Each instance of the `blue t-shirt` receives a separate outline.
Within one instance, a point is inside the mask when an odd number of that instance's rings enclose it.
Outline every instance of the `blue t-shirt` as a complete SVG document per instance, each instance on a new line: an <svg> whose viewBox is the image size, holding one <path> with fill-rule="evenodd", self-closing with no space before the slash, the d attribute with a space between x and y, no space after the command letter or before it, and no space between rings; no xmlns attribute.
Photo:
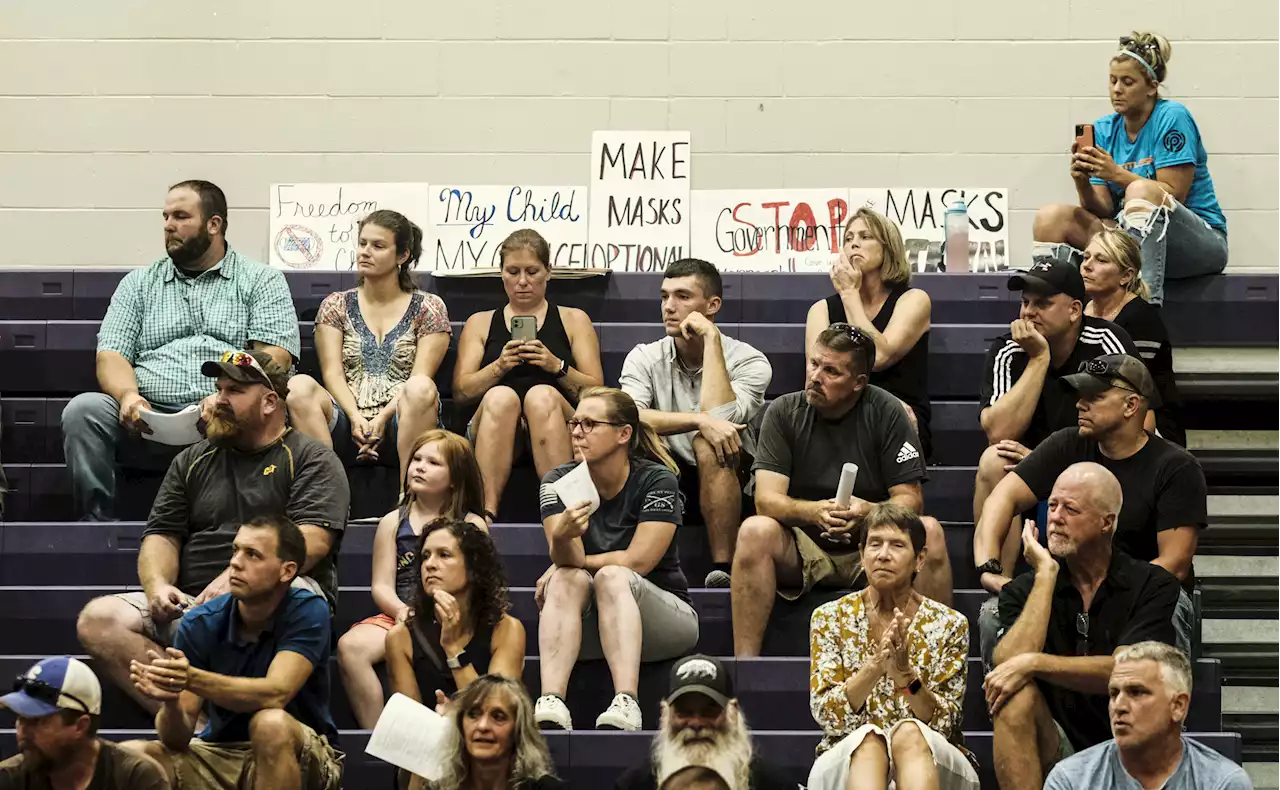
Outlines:
<svg viewBox="0 0 1280 790"><path fill-rule="evenodd" d="M1134 140L1129 140L1122 115L1114 113L1099 118L1094 125L1095 144L1108 152L1119 166L1145 179L1155 180L1157 169L1187 164L1194 164L1194 177L1184 205L1206 221L1210 226L1226 232L1226 221L1218 203L1207 165L1207 155L1194 118L1184 105L1167 99L1158 99L1151 115ZM1123 189L1097 178L1090 178L1090 184L1107 185L1118 211L1123 201Z"/></svg>
<svg viewBox="0 0 1280 790"><path fill-rule="evenodd" d="M265 677L276 654L283 651L297 652L311 662L314 669L303 686L285 708L287 713L333 742L337 735L329 706L331 635L330 609L326 599L308 590L291 588L277 610L272 624L262 631L255 642L247 642L239 635L240 619L235 599L227 593L196 607L184 615L174 642L176 648L183 651L192 667L223 675L243 677ZM203 740L216 743L249 741L249 723L253 713L232 711L206 700L205 707L209 724L198 736Z"/></svg>
<svg viewBox="0 0 1280 790"><path fill-rule="evenodd" d="M1056 765L1046 779L1044 790L1142 790L1141 785L1129 775L1120 761L1118 749L1114 740L1109 740L1075 754ZM1242 767L1210 748L1183 736L1183 756L1178 768L1163 786L1163 790L1252 790L1253 786Z"/></svg>

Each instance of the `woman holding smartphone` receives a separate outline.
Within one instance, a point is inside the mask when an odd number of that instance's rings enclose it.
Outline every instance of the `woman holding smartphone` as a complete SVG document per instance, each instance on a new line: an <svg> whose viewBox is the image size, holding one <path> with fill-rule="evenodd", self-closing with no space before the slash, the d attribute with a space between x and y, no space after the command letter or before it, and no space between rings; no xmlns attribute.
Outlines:
<svg viewBox="0 0 1280 790"><path fill-rule="evenodd" d="M1092 125L1093 141L1088 140L1089 128L1082 128L1082 138L1072 145L1070 171L1079 199L1079 206L1051 205L1039 209L1033 228L1033 255L1079 262L1084 246L1112 218L1142 244L1142 279L1148 284L1153 305L1163 303L1165 281L1217 273L1226 268L1228 253L1226 225L1207 166L1207 154L1195 121L1185 105L1160 97L1158 88L1166 76L1172 48L1166 38L1150 32L1137 32L1120 39L1120 49L1110 60L1110 98L1114 112L1099 119Z"/></svg>
<svg viewBox="0 0 1280 790"><path fill-rule="evenodd" d="M452 394L460 407L475 410L467 428L484 478L485 518L494 521L513 463L526 439L539 477L572 459L568 423L581 390L604 383L598 338L589 317L580 309L559 306L545 299L551 273L549 244L536 231L525 229L513 232L499 248L502 283L510 303L502 309L476 312L467 320L460 337Z"/></svg>

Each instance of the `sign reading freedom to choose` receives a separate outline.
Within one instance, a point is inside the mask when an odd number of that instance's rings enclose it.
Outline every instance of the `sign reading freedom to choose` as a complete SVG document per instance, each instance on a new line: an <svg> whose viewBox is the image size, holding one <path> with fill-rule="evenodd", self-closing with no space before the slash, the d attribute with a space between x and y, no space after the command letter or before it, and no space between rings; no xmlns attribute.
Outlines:
<svg viewBox="0 0 1280 790"><path fill-rule="evenodd" d="M354 268L358 245L360 219L379 209L392 209L405 215L426 231L430 190L426 183L368 183L360 184L310 183L306 184L275 184L271 185L269 231L269 264L280 268L310 270L349 270Z"/></svg>
<svg viewBox="0 0 1280 790"><path fill-rule="evenodd" d="M589 251L587 267L627 271L661 271L669 263L689 256L690 224L690 175L691 155L689 133L664 131L632 132L596 131L592 137Z"/></svg>
<svg viewBox="0 0 1280 790"><path fill-rule="evenodd" d="M588 234L586 186L550 187L516 185L498 186L457 186L436 184L433 188L429 228L424 228L429 239L425 244L422 267L438 271L465 271L499 266L499 247L508 234L523 228L533 229L546 239L550 247L552 266L585 268L586 264Z"/></svg>

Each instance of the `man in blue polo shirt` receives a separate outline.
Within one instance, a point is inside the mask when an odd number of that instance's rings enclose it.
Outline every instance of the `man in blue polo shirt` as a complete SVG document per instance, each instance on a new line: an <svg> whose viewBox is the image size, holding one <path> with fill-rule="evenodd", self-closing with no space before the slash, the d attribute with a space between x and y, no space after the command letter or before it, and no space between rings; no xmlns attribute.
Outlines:
<svg viewBox="0 0 1280 790"><path fill-rule="evenodd" d="M330 611L326 599L312 591L290 586L306 557L305 541L297 525L283 516L263 516L248 521L236 533L230 568L230 592L197 607L183 617L174 645L162 655L149 650L150 663L132 662L131 677L138 692L163 704L155 720L159 742L134 742L133 746L158 759L184 787L239 787L260 790L338 790L342 779L342 755L330 743L338 735L329 710ZM198 738L191 738L202 709L209 722Z"/></svg>

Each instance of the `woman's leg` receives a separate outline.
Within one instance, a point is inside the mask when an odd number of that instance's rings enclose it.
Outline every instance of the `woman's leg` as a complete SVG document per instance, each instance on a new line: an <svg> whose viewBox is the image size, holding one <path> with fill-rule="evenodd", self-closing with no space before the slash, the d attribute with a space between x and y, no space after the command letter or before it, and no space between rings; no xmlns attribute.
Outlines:
<svg viewBox="0 0 1280 790"><path fill-rule="evenodd" d="M287 410L292 424L296 429L321 443L329 449L333 449L333 443L328 427L333 414L333 403L329 394L311 375L299 374L290 378L286 400Z"/></svg>
<svg viewBox="0 0 1280 790"><path fill-rule="evenodd" d="M339 668L348 699L359 726L363 729L373 729L382 711L384 703L384 691L373 667L385 660L385 643L387 631L379 626L368 623L358 623L339 639L338 646Z"/></svg>
<svg viewBox="0 0 1280 790"><path fill-rule="evenodd" d="M1141 275L1151 294L1150 301L1155 304L1163 303L1165 281L1214 274L1224 270L1227 263L1227 245L1225 236L1209 226L1195 213L1181 204L1154 181L1143 180L1132 183L1126 190L1122 226L1140 241L1142 252Z"/></svg>
<svg viewBox="0 0 1280 790"><path fill-rule="evenodd" d="M876 733L868 733L854 751L850 761L850 768L845 790L886 790L888 783L889 757L886 743L883 737ZM910 787L899 782L899 787Z"/></svg>
<svg viewBox="0 0 1280 790"><path fill-rule="evenodd" d="M567 423L574 410L558 389L549 385L538 385L531 388L525 396L523 404L525 417L529 427L531 449L537 474L541 477L556 467L572 460L572 449Z"/></svg>
<svg viewBox="0 0 1280 790"><path fill-rule="evenodd" d="M557 570L547 582L546 597L539 617L538 634L540 653L541 694L565 696L570 675L577 660L582 640L582 613L594 585L591 575L585 570L573 568L562 568Z"/></svg>
<svg viewBox="0 0 1280 790"><path fill-rule="evenodd" d="M910 721L905 721L896 726L891 735L891 750L897 787L924 790L939 790L939 776L930 747L918 725Z"/></svg>
<svg viewBox="0 0 1280 790"><path fill-rule="evenodd" d="M631 586L636 574L625 566L606 566L595 573L593 584L595 589L601 646L613 680L615 693L625 693L636 697L638 693L638 678L641 659L643 628L639 605Z"/></svg>
<svg viewBox="0 0 1280 790"><path fill-rule="evenodd" d="M1039 208L1033 223L1033 254L1051 254L1055 259L1068 260L1057 247L1062 244L1071 245L1077 255L1085 248L1093 235L1103 228L1101 220L1086 210L1078 206L1063 204L1052 204Z"/></svg>
<svg viewBox="0 0 1280 790"><path fill-rule="evenodd" d="M472 436L477 460L484 482L485 510L496 514L512 468L515 438L520 416L520 400L514 390L505 386L495 386L485 393L472 421L470 432Z"/></svg>
<svg viewBox="0 0 1280 790"><path fill-rule="evenodd" d="M409 454L417 438L426 431L437 426L439 419L439 399L437 387L429 377L416 375L410 377L402 387L397 404L397 450L399 461L399 480L404 481L409 459Z"/></svg>

